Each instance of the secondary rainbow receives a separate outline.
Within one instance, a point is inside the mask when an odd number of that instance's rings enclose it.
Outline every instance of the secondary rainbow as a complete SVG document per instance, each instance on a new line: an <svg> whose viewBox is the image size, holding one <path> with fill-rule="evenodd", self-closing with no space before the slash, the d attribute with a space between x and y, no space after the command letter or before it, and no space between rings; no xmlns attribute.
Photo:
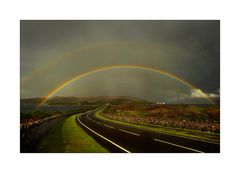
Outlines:
<svg viewBox="0 0 240 173"><path fill-rule="evenodd" d="M82 73L64 82L57 87L53 90L38 104L36 108L40 107L42 105L51 97L59 91L68 85L80 79L85 77L99 72L111 70L116 69L137 69L144 70L161 74L174 79L184 84L190 88L193 89L197 89L196 87L185 80L179 77L178 76L162 70L157 69L150 67L138 65L113 65L115 66L110 66L98 68L84 73ZM214 104L214 102L204 93L199 93L211 103Z"/></svg>
<svg viewBox="0 0 240 173"><path fill-rule="evenodd" d="M50 59L46 64L37 68L26 76L25 76L21 79L21 83L23 84L28 81L34 78L38 75L46 71L46 70L59 63L62 62L66 61L70 59L74 59L74 55L80 54L86 52L84 53L96 51L104 49L108 49L112 48L117 47L117 48L127 46L138 46L146 48L159 48L161 45L157 43L147 42L129 42L125 41L123 42L108 42L91 44L83 47L80 47L78 48L65 53L61 56L51 57L47 58ZM80 58L77 56L75 56L76 59L76 57Z"/></svg>

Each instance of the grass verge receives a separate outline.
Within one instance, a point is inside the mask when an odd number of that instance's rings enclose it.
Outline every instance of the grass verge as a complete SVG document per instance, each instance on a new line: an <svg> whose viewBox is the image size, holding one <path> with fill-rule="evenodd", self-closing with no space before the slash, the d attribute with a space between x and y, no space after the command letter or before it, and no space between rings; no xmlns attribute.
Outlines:
<svg viewBox="0 0 240 173"><path fill-rule="evenodd" d="M90 136L77 124L76 119L76 117L79 115L75 115L68 118L63 125L62 131L63 143L65 147L65 151L63 152L71 152L78 153L76 152L83 153L104 153L109 152L99 144Z"/></svg>
<svg viewBox="0 0 240 173"><path fill-rule="evenodd" d="M99 144L90 136L77 124L76 119L78 115L74 115L62 121L51 129L49 131L45 138L41 141L38 147L37 152L44 153L65 153L63 152L72 153L104 153L109 152Z"/></svg>
<svg viewBox="0 0 240 173"><path fill-rule="evenodd" d="M101 113L106 107L106 106L102 109L96 112L95 116L100 119L107 121L116 123L124 125L142 129L160 133L162 133L177 136L188 138L196 139L197 140L206 141L218 144L220 143L220 135L218 134L213 134L199 131L184 129L179 129L167 127L155 127L147 125L137 124L130 123L121 121L119 121L107 118L102 116Z"/></svg>

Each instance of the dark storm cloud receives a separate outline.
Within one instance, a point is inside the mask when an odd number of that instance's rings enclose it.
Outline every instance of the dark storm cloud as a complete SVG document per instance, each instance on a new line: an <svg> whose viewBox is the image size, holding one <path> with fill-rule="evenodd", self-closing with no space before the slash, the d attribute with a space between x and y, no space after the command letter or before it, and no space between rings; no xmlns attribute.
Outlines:
<svg viewBox="0 0 240 173"><path fill-rule="evenodd" d="M210 93L216 93L220 87L220 21L21 21L21 77L22 79L32 74L38 69L43 67L50 62L54 61L59 62L46 68L26 82L21 82L21 97L29 97L44 96L57 86L62 82L80 73L104 66L109 66L117 64L140 64L168 71L181 77L188 81L205 92ZM110 94L115 95L119 95L135 93L135 96L154 100L172 98L176 95L177 87L168 92L166 88L161 93L158 86L164 81L160 80L152 86L146 85L152 80L139 75L126 75L122 82L112 81L116 77L115 73L110 73L107 78L92 76L93 80L96 85L89 87L84 85L81 89L73 89L66 92L69 94L84 95L105 95ZM118 43L119 41L121 45L101 47L69 56L66 61L59 61L62 55L67 52L87 46L96 45L104 43ZM152 43L158 47L127 44L130 42L139 43ZM191 91L189 90L181 93L191 95ZM122 85L123 89L115 88ZM130 88L126 88L128 83Z"/></svg>

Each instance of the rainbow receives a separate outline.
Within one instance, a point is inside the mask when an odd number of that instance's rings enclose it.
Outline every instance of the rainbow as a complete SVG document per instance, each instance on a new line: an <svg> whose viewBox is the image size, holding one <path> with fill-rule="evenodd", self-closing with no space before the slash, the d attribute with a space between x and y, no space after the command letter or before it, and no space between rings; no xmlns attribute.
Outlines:
<svg viewBox="0 0 240 173"><path fill-rule="evenodd" d="M137 65L113 65L115 66L110 66L98 68L84 73L78 75L64 82L57 87L53 90L37 105L36 109L42 105L51 97L65 87L70 84L80 79L88 76L99 72L111 70L116 69L138 69L152 72L161 74L174 79L182 83L192 89L197 89L196 87L185 80L179 77L178 76L165 71L149 67L145 66ZM214 104L214 102L209 98L207 94L203 93L201 93L203 97L207 99L210 103Z"/></svg>
<svg viewBox="0 0 240 173"><path fill-rule="evenodd" d="M125 47L134 46L141 46L149 48L159 48L161 45L157 43L147 42L135 42L131 41L127 42L126 41L122 42L118 41L120 42L111 42L97 43L78 48L67 52L61 56L52 58L48 57L53 60L51 61L49 61L44 65L38 68L37 68L28 75L22 77L21 82L23 84L34 78L36 76L44 72L46 72L46 70L55 65L58 63L63 62L70 59L71 57L73 60L74 55L96 51L103 49L115 47L122 47L127 46Z"/></svg>

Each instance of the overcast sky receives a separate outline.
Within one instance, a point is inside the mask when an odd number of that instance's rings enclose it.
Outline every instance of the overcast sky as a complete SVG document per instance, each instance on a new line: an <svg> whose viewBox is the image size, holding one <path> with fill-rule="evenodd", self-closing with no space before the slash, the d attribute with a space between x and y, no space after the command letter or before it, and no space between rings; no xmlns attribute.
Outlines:
<svg viewBox="0 0 240 173"><path fill-rule="evenodd" d="M79 80L60 91L55 95L64 96L101 96L110 95L133 96L153 101L163 101L171 103L199 103L206 102L206 99L202 99L199 93L204 92L211 97L218 97L220 86L220 21L21 21L20 31L21 35L21 98L40 97L44 97L63 82L77 75L97 68L119 64L134 65L142 65L166 71L176 75L197 87L194 90L177 81L162 75L141 70L131 69L117 69L98 73Z"/></svg>

